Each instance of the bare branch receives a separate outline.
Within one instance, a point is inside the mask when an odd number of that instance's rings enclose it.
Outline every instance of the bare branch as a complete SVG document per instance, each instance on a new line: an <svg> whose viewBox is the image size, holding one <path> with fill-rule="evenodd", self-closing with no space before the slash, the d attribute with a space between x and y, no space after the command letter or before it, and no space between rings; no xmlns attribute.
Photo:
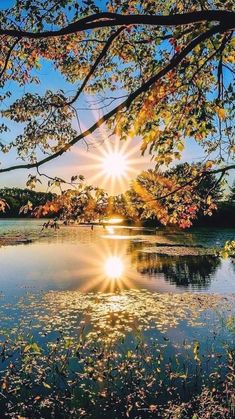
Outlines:
<svg viewBox="0 0 235 419"><path fill-rule="evenodd" d="M5 35L22 38L41 39L51 37L61 37L61 36L96 28L109 27L128 25L141 25L164 26L175 26L188 25L203 22L219 22L223 31L235 28L235 12L224 10L201 10L203 11L198 11L179 14L165 15L122 15L114 13L108 13L106 12L94 14L78 20L61 29L53 31L35 32L14 29L0 28L0 35Z"/></svg>
<svg viewBox="0 0 235 419"><path fill-rule="evenodd" d="M231 39L232 35L232 33L228 35L230 36L224 36L222 41L219 47L208 57L206 59L202 64L194 73L190 79L187 84L189 84L193 81L195 77L209 61L210 61L219 53L222 55L224 49L225 49L227 42Z"/></svg>
<svg viewBox="0 0 235 419"><path fill-rule="evenodd" d="M233 32L231 32L229 36L225 36L222 41L220 49L220 57L218 65L217 80L218 78L218 99L220 99L221 97L221 92L222 90L222 99L223 97L223 52L225 48L228 41L232 38Z"/></svg>

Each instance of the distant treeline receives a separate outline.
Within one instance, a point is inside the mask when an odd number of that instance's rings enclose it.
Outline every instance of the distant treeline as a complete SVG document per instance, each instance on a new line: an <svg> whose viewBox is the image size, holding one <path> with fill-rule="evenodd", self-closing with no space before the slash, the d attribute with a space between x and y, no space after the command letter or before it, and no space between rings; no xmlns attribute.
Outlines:
<svg viewBox="0 0 235 419"><path fill-rule="evenodd" d="M27 204L29 200L32 204L33 209L34 208L40 205L44 205L47 201L51 201L56 195L52 193L38 192L28 189L12 188L4 188L0 190L0 199L4 199L6 201L7 205L4 212L0 212L0 218L15 217L28 217L31 215L23 213L19 214L20 209Z"/></svg>
<svg viewBox="0 0 235 419"><path fill-rule="evenodd" d="M0 190L0 199L4 199L8 205L5 209L5 212L0 212L0 218L14 217L30 217L30 212L26 214L19 214L20 208L26 205L29 200L32 204L33 209L34 208L54 199L56 195L50 192L37 192L29 189L9 188L4 188ZM214 212L212 216L199 216L194 222L194 226L206 226L229 227L235 227L235 198L234 187L233 185L228 201L218 201L218 210ZM142 224L150 226L156 226L161 224L156 220L147 220ZM56 214L50 214L51 217L58 215Z"/></svg>

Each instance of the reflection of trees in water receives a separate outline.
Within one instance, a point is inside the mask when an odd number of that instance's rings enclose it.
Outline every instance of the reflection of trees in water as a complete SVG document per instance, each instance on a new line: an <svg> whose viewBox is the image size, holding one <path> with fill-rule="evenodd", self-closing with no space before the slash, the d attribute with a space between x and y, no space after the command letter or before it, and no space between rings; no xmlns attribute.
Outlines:
<svg viewBox="0 0 235 419"><path fill-rule="evenodd" d="M234 273L235 271L235 257L231 257L230 259L231 261L231 266L232 266Z"/></svg>
<svg viewBox="0 0 235 419"><path fill-rule="evenodd" d="M195 286L198 288L207 288L210 284L212 275L214 274L220 265L220 259L215 256L173 256L159 255L148 253L143 253L139 252L134 257L135 263L137 267L137 271L142 274L145 275L153 276L160 273L164 274L166 280L169 281L179 287Z"/></svg>

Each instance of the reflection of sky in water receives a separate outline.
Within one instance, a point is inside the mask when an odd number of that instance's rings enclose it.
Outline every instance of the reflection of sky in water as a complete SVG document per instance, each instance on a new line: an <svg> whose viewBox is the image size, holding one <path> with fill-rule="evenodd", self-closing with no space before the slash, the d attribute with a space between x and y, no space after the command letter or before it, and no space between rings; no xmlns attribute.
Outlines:
<svg viewBox="0 0 235 419"><path fill-rule="evenodd" d="M0 289L5 295L1 295L0 313L1 325L0 341L14 342L19 338L22 345L22 336L29 336L44 351L56 347L61 360L72 354L68 376L63 376L63 388L67 389L66 380L72 384L75 374L83 368L90 373L88 381L85 374L79 375L79 392L82 387L86 396L95 382L99 386L108 387L111 393L120 392L122 404L124 391L128 391L128 376L122 366L128 365L132 388L140 390L142 400L145 389L148 402L151 395L158 406L171 399L187 401L207 384L214 385L214 374L219 374L223 380L227 360L226 348L233 347L232 333L234 325L232 310L234 301L232 296L209 295L203 292L235 292L235 270L230 260L223 261L211 256L192 257L166 256L141 251L152 246L157 238L165 242L171 238L136 229L102 228L95 227L93 231L89 227L81 228L62 228L59 232L44 232L42 238L29 245L4 247L0 249ZM46 374L45 382L50 385L55 381L54 368L45 368L44 358L33 354L34 360ZM21 227L37 235L40 229L38 221ZM34 368L32 374L27 374L27 380L35 383ZM94 410L104 412L103 408L97 409L101 399L99 393L98 403L94 403ZM90 380L91 364L94 369L94 382ZM123 406L117 405L118 410L126 411L126 401ZM200 365L195 357L195 345L200 348L197 353ZM15 379L15 371L8 379ZM56 367L61 363L55 357ZM46 367L50 364L46 355ZM3 333L6 327L7 339ZM187 292L193 290L201 293ZM23 298L17 298L23 293Z"/></svg>
<svg viewBox="0 0 235 419"><path fill-rule="evenodd" d="M117 290L133 288L144 288L152 291L165 292L171 291L176 292L186 291L219 292L231 293L235 291L235 270L231 260L223 260L210 256L193 257L165 256L140 252L156 235L136 229L122 229L110 226L105 229L96 226L93 231L86 227L80 228L74 227L61 229L54 237L50 231L48 236L46 231L39 241L35 241L32 245L7 247L0 250L0 290L4 292L19 292L26 287L35 287L39 289L54 289L109 292ZM27 221L25 227L21 221L21 230L26 228L26 232L34 230L35 235L39 230L39 221ZM209 234L209 242L212 236L216 242L216 232L212 230L211 237L208 232L201 234L202 242ZM218 236L221 242L222 230L218 230ZM161 237L168 239L172 239L168 233ZM199 242L199 231L195 238ZM188 233L192 242L194 236ZM12 226L17 229L13 221ZM4 230L2 224L0 229ZM181 232L178 236L182 237Z"/></svg>

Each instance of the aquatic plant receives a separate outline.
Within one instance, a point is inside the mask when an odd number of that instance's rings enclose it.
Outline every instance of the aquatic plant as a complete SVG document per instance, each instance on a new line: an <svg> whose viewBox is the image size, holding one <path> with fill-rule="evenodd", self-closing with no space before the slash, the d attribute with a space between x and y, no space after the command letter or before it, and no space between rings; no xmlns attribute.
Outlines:
<svg viewBox="0 0 235 419"><path fill-rule="evenodd" d="M233 306L233 299L213 295L195 294L158 294L145 291L130 290L114 294L67 292L53 292L27 295L14 305L2 304L1 309L0 353L1 361L1 380L0 407L6 418L30 417L41 418L58 417L117 418L122 417L145 418L157 417L162 418L190 418L213 417L230 418L234 408L234 331L231 313Z"/></svg>

